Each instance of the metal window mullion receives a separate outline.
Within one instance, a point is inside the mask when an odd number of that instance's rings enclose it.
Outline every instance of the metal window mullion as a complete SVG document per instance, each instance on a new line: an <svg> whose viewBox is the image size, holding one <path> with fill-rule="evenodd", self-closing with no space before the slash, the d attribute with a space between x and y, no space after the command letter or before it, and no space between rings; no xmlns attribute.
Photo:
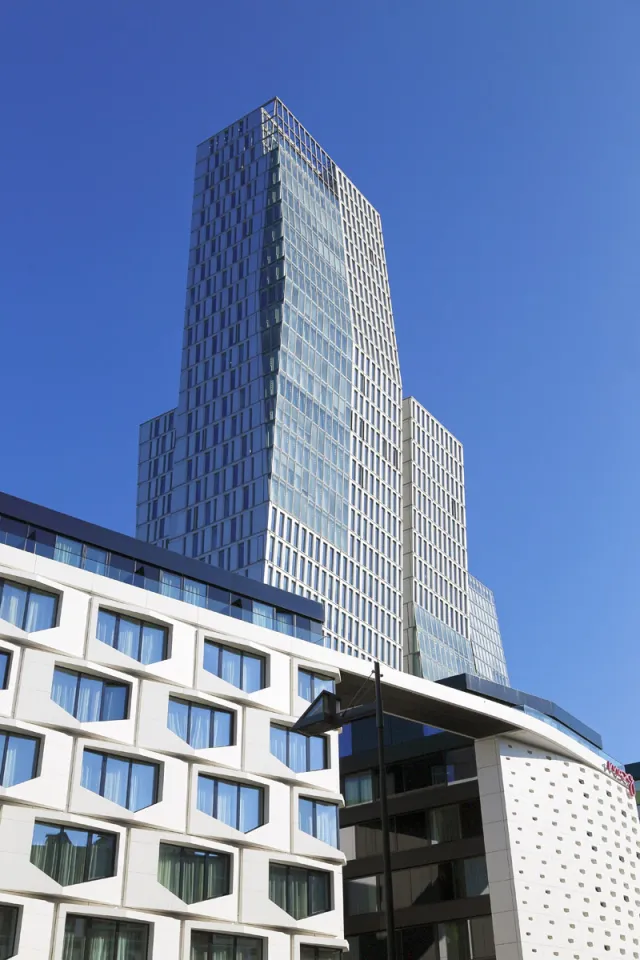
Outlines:
<svg viewBox="0 0 640 960"><path fill-rule="evenodd" d="M8 750L9 734L5 731L5 740L3 753L0 759L0 785L3 785L4 779L7 752Z"/></svg>
<svg viewBox="0 0 640 960"><path fill-rule="evenodd" d="M102 721L104 720L103 710L104 708L104 702L105 698L104 696L105 688L107 685L107 681L101 680L100 702L99 713L99 720Z"/></svg>
<svg viewBox="0 0 640 960"><path fill-rule="evenodd" d="M285 908L286 912L289 912L290 898L290 866L286 866L285 869Z"/></svg>
<svg viewBox="0 0 640 960"><path fill-rule="evenodd" d="M85 860L83 870L83 882L88 882L89 864L90 860L89 851L89 838L95 835L92 831L86 831L86 836L85 851L86 849Z"/></svg>
<svg viewBox="0 0 640 960"><path fill-rule="evenodd" d="M76 687L74 697L73 717L77 719L78 706L79 694L79 690L80 674L75 673L76 681ZM71 673L71 671L62 670L62 672Z"/></svg>
<svg viewBox="0 0 640 960"><path fill-rule="evenodd" d="M245 687L243 686L244 680L244 663L245 655L243 651L238 651L240 658L240 689L244 691Z"/></svg>
<svg viewBox="0 0 640 960"><path fill-rule="evenodd" d="M126 794L126 809L131 809L129 808L130 800L131 785L133 762L130 759L128 762L127 793Z"/></svg>
<svg viewBox="0 0 640 960"><path fill-rule="evenodd" d="M106 776L107 754L102 754L101 774L100 775L100 795L104 797L104 791Z"/></svg>
<svg viewBox="0 0 640 960"><path fill-rule="evenodd" d="M114 646L116 650L120 651L120 645L119 647L120 639L120 627L121 619L120 615L116 615L116 623L114 641Z"/></svg>
<svg viewBox="0 0 640 960"><path fill-rule="evenodd" d="M142 621L138 621L138 627L137 650L137 654L135 658L138 662L141 662L141 657L142 637L144 626Z"/></svg>
<svg viewBox="0 0 640 960"><path fill-rule="evenodd" d="M209 748L213 747L214 742L215 724L215 718L216 712L214 709L210 709L209 730Z"/></svg>
<svg viewBox="0 0 640 960"><path fill-rule="evenodd" d="M115 920L115 933L113 943L113 951L112 955L111 960L117 960L118 949L119 945L120 925L120 920Z"/></svg>
<svg viewBox="0 0 640 960"><path fill-rule="evenodd" d="M191 704L188 704L188 716L187 739L187 743L191 744L191 718L192 708Z"/></svg>
<svg viewBox="0 0 640 960"><path fill-rule="evenodd" d="M241 798L241 794L242 786L238 783L236 786L237 797L236 804L236 815L235 828L239 830L240 816Z"/></svg>
<svg viewBox="0 0 640 960"><path fill-rule="evenodd" d="M62 827L59 827L55 848L54 867L54 878L56 882L60 882L58 876L60 855L61 837L63 829Z"/></svg>
<svg viewBox="0 0 640 960"><path fill-rule="evenodd" d="M32 592L30 588L25 588L26 599L25 602L25 608L22 622L21 627L24 630L26 627L26 623L28 618L29 612L30 601L31 593Z"/></svg>
<svg viewBox="0 0 640 960"><path fill-rule="evenodd" d="M184 866L185 852L185 848L181 846L180 850L179 867L178 890L178 895L182 900L183 890Z"/></svg>
<svg viewBox="0 0 640 960"><path fill-rule="evenodd" d="M87 928L90 934L91 928L91 917L85 918L86 923L85 934L85 938L83 953L83 960L90 960L89 953L90 935L88 937L86 934Z"/></svg>
<svg viewBox="0 0 640 960"><path fill-rule="evenodd" d="M213 783L213 788L212 811L212 816L217 819L218 801L218 780L212 777Z"/></svg>

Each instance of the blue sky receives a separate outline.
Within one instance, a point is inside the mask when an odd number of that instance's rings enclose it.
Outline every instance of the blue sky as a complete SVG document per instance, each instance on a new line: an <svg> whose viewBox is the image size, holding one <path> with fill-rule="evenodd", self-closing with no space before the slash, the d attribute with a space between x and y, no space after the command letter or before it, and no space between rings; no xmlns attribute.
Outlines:
<svg viewBox="0 0 640 960"><path fill-rule="evenodd" d="M495 589L513 685L551 698L603 733L610 752L626 761L640 757L635 721L640 613L639 489L640 337L638 324L640 232L640 129L638 117L640 8L636 0L478 0L328 1L320 6L299 0L269 4L251 0L113 0L108 5L76 0L4 0L0 14L0 274L2 451L0 489L129 533L134 528L137 423L175 404L195 143L275 94L281 97L382 213L405 392L416 395L465 445L471 570Z"/></svg>

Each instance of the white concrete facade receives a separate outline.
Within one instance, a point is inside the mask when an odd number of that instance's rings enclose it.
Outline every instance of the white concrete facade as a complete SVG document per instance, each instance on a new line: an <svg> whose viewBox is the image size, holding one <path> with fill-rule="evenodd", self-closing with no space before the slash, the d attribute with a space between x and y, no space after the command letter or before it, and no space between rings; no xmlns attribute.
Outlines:
<svg viewBox="0 0 640 960"><path fill-rule="evenodd" d="M0 732L36 737L41 745L34 777L0 789L0 906L20 907L15 956L19 960L61 960L67 914L132 921L149 925L147 960L189 960L192 929L261 939L263 960L298 960L302 945L343 948L341 851L299 829L298 800L302 797L340 805L337 734L327 736L327 769L297 774L270 752L270 720L288 726L309 704L297 695L298 667L337 677L337 667L315 661L317 646L4 545L0 545L0 579L57 594L58 620L53 628L28 633L0 619L0 651L11 655L5 689L0 690ZM63 886L30 860L35 821L116 835L113 876ZM134 812L82 785L83 750L87 749L157 765L160 772L157 802ZM228 894L189 904L157 880L160 843L229 855L231 867ZM129 685L127 719L90 722L76 719L51 698L53 671L58 667ZM264 789L264 823L246 834L197 808L198 774ZM168 627L168 659L145 666L96 638L99 608ZM269 863L307 868L329 875L330 910L297 920L269 898ZM167 710L170 696L234 712L233 744L195 750L167 727ZM267 688L248 694L201 668L205 638L265 656Z"/></svg>

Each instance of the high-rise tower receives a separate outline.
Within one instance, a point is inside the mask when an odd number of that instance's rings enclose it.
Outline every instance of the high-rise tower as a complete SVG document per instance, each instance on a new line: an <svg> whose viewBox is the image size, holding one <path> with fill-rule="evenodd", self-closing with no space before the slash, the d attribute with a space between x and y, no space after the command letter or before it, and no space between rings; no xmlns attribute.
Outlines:
<svg viewBox="0 0 640 960"><path fill-rule="evenodd" d="M401 590L401 382L380 218L378 213L280 101L275 98L199 145L197 153L180 388L177 407L141 426L137 536L153 543L324 602L326 641L335 649L402 667Z"/></svg>
<svg viewBox="0 0 640 960"><path fill-rule="evenodd" d="M468 573L464 458L463 445L412 396L403 401L403 607L404 667L409 671L433 680L461 673L470 673L504 684L509 683L493 592Z"/></svg>

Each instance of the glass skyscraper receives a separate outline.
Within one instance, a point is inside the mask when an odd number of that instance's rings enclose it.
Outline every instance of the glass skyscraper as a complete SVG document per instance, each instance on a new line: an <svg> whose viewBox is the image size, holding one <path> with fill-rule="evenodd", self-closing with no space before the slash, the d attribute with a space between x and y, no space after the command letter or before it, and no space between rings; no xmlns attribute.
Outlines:
<svg viewBox="0 0 640 960"><path fill-rule="evenodd" d="M137 533L138 537L292 591L325 600L326 642L336 649L401 666L401 382L379 214L281 102L275 98L206 141L197 148L186 309L178 406L141 426Z"/></svg>
<svg viewBox="0 0 640 960"><path fill-rule="evenodd" d="M140 435L137 536L170 549L325 603L325 643L340 651L381 661L432 678L476 670L468 590L462 445L413 398L403 401L380 215L282 103L275 98L205 141L197 149L180 384L177 407L141 425Z"/></svg>

